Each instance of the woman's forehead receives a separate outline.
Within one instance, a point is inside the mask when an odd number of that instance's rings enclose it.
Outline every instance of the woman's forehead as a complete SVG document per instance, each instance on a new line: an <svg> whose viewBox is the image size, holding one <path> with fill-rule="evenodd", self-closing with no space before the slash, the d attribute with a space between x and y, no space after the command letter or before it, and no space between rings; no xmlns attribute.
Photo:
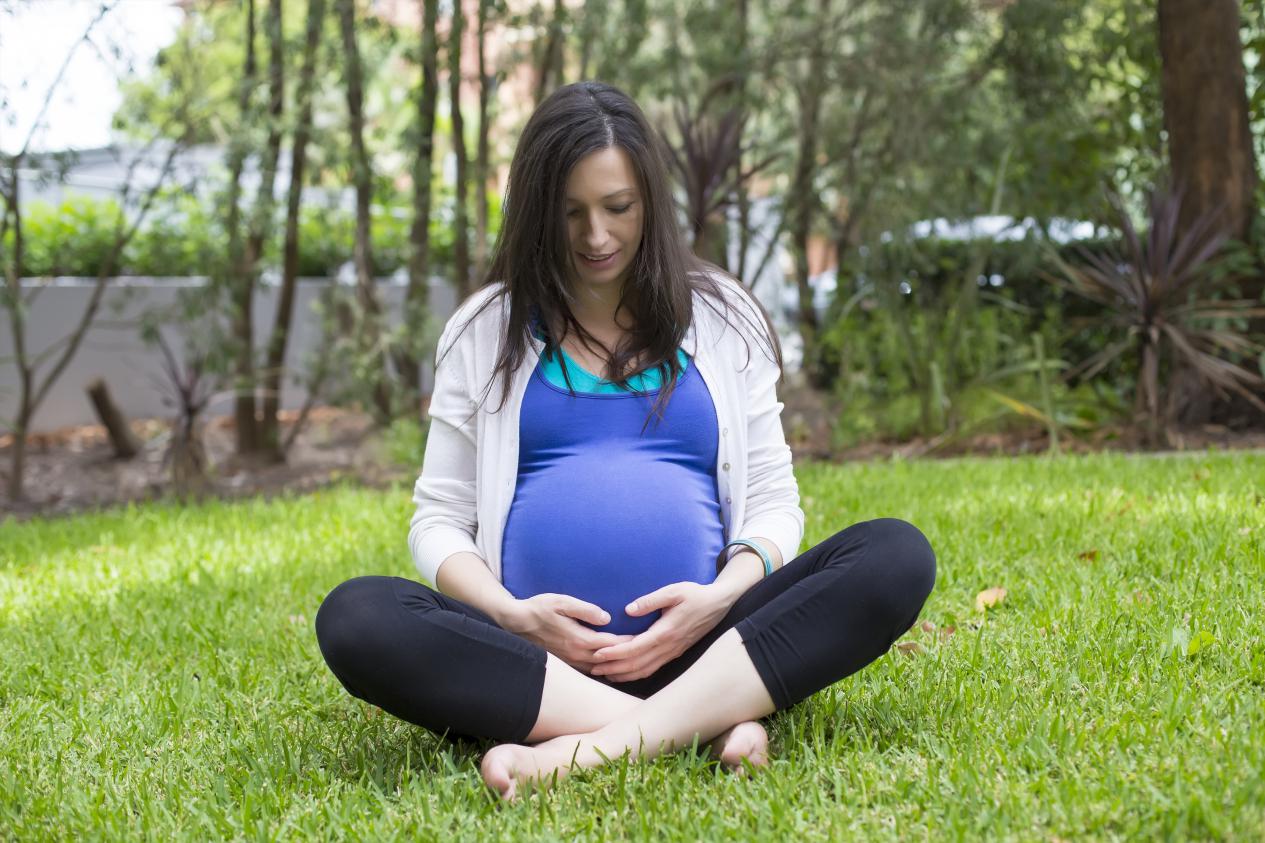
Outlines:
<svg viewBox="0 0 1265 843"><path fill-rule="evenodd" d="M609 147L584 157L578 162L569 175L566 187L566 201L604 201L616 198L623 192L636 192L636 175L627 152L620 147Z"/></svg>

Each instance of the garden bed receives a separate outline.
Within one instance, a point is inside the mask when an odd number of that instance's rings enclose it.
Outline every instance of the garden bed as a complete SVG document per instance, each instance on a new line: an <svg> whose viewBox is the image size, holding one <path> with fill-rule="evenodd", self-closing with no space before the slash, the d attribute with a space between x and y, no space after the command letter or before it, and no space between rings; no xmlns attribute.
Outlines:
<svg viewBox="0 0 1265 843"><path fill-rule="evenodd" d="M212 469L205 495L222 498L307 492L343 480L378 488L414 478L422 458L416 454L416 464L401 464L399 450L386 446L386 437L363 412L332 407L314 408L286 463L273 465L238 464L233 455L234 420L229 415L212 418L205 426L204 442ZM145 446L135 459L123 461L114 458L103 427L91 425L70 427L34 435L28 439L26 501L15 505L0 497L0 513L21 519L37 515L63 515L102 507L171 497L173 493L165 460L167 421L147 418L131 425ZM873 441L841 448L831 446L831 421L840 409L821 396L803 389L783 389L783 420L796 462L823 460L844 462L972 455L1013 456L1048 452L1049 444L1045 431L1038 427L960 437L921 437L899 441ZM1237 431L1216 425L1179 432L1174 442L1179 450L1265 450L1265 431ZM1105 427L1091 433L1062 439L1061 450L1066 453L1145 450L1137 435L1127 428ZM12 437L0 435L0 489L7 475ZM296 413L281 412L282 437L288 433Z"/></svg>
<svg viewBox="0 0 1265 843"><path fill-rule="evenodd" d="M169 424L161 419L134 420L131 426L143 444L141 453L131 460L115 459L104 428L94 425L70 427L34 435L28 439L26 480L27 502L16 504L0 499L0 511L21 518L37 515L59 515L130 502L154 500L172 495L168 468L164 462ZM382 432L374 430L368 414L330 407L314 408L292 448L286 463L267 465L238 464L233 457L234 424L231 416L214 417L205 425L203 439L210 468L206 495L225 498L309 491L343 479L378 487L413 473L415 469L393 465L386 454ZM11 437L0 437L0 482L8 478ZM297 414L285 411L281 413L281 437L287 436Z"/></svg>

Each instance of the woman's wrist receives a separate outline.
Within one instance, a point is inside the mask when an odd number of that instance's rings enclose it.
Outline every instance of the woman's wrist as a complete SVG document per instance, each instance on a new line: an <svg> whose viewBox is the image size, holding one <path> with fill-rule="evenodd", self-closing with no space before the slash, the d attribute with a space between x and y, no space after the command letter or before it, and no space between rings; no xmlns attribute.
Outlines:
<svg viewBox="0 0 1265 843"><path fill-rule="evenodd" d="M499 626L506 630L517 634L522 631L520 622L523 617L524 604L521 600L507 594L505 600L498 600L494 605L490 607L488 613Z"/></svg>
<svg viewBox="0 0 1265 843"><path fill-rule="evenodd" d="M759 554L748 548L739 548L728 560L712 584L725 598L727 605L732 605L744 593L764 577L764 564Z"/></svg>

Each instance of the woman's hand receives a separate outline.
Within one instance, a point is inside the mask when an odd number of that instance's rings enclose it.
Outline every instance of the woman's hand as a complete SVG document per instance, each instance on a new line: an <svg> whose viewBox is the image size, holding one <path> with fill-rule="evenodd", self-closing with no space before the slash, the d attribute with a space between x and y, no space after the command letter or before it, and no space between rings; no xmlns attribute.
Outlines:
<svg viewBox="0 0 1265 843"><path fill-rule="evenodd" d="M504 625L510 631L538 644L576 669L587 674L597 661L593 653L601 648L631 641L635 636L599 632L582 625L577 619L596 625L604 625L610 622L610 616L598 606L568 595L555 593L544 593L517 600Z"/></svg>
<svg viewBox="0 0 1265 843"><path fill-rule="evenodd" d="M637 616L661 609L662 615L651 627L628 642L600 648L595 654L600 664L591 673L608 676L612 681L629 681L649 676L665 663L679 656L716 626L732 606L734 598L723 588L691 582L678 582L666 586L639 598L626 608L628 615Z"/></svg>

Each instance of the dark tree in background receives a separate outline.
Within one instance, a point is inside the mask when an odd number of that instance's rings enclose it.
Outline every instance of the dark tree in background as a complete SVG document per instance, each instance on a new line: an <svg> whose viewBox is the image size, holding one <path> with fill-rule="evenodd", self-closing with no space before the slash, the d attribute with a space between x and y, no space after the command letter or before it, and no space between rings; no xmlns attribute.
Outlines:
<svg viewBox="0 0 1265 843"><path fill-rule="evenodd" d="M1250 131L1242 44L1240 38L1240 5L1238 0L1158 0L1158 16L1162 70L1163 103L1172 173L1176 187L1184 192L1180 225L1185 230L1200 216L1223 209L1222 229L1232 237L1246 238L1253 211L1253 197L1257 178Z"/></svg>
<svg viewBox="0 0 1265 843"><path fill-rule="evenodd" d="M1204 217L1215 216L1215 229L1226 236L1246 240L1250 233L1257 177L1250 126L1240 27L1240 3L1236 0L1158 0L1158 21L1164 120L1172 180L1182 199L1178 230L1191 231ZM1185 424L1204 423L1238 414L1223 400L1218 403L1208 382L1188 366L1176 366L1171 387L1181 408L1177 417ZM1259 299L1264 289L1260 276L1244 280L1244 292L1248 298Z"/></svg>
<svg viewBox="0 0 1265 843"><path fill-rule="evenodd" d="M355 226L354 259L356 279L356 296L361 322L357 336L361 351L367 359L374 358L381 339L381 309L372 275L371 227L372 170L364 139L365 129L363 67L356 35L356 6L354 0L338 0L337 9L344 50L344 62L352 157L352 179L355 190ZM381 367L375 366L371 377L375 378L372 393L373 410L378 421L389 420L392 411L390 392L386 380L385 361Z"/></svg>
<svg viewBox="0 0 1265 843"><path fill-rule="evenodd" d="M809 35L810 45L806 69L796 90L801 126L791 185L790 219L791 245L794 257L795 281L799 295L798 327L802 338L804 360L811 361L815 359L817 336L820 328L814 306L814 296L809 274L809 241L818 207L818 198L813 186L813 175L818 165L819 133L823 100L826 92L824 73L827 49L823 27L819 26ZM832 17L831 0L818 0L815 20L819 23ZM810 372L810 380L816 383L815 373Z"/></svg>
<svg viewBox="0 0 1265 843"><path fill-rule="evenodd" d="M276 456L262 441L255 390L259 377L255 361L253 299L266 243L272 236L272 220L275 201L275 187L282 140L282 120L284 109L284 43L281 0L269 0L265 26L269 55L267 138L262 157L262 172L249 222L242 265L236 272L240 297L235 313L234 332L239 345L238 371L240 378L235 408L238 455L271 458Z"/></svg>
<svg viewBox="0 0 1265 843"><path fill-rule="evenodd" d="M234 135L229 147L229 180L226 205L228 242L227 290L231 301L233 332L237 345L234 355L234 370L236 453L243 456L255 452L256 442L252 320L254 283L244 272L244 249L240 221L241 178L249 148L247 132L239 131ZM255 119L250 93L256 84L257 64L255 49L256 10L254 0L248 0L245 11L244 64L237 85L237 116L242 125L251 125Z"/></svg>
<svg viewBox="0 0 1265 843"><path fill-rule="evenodd" d="M325 13L325 0L309 0L301 71L295 96L299 116L294 129L284 234L282 280L272 334L267 345L267 357L263 379L264 386L259 434L260 447L275 460L284 460L284 451L280 437L278 415L283 384L282 376L293 317L299 259L299 217L307 159L307 148L311 137L313 120L313 91L318 59L318 50Z"/></svg>
<svg viewBox="0 0 1265 843"><path fill-rule="evenodd" d="M448 43L449 85L452 144L456 163L453 234L454 243L453 260L454 283L459 295L463 298L471 292L469 239L468 234L467 197L468 177L467 173L468 157L465 142L460 93L462 40L464 28L464 15L460 2L454 2Z"/></svg>
<svg viewBox="0 0 1265 843"><path fill-rule="evenodd" d="M428 309L428 280L431 269L429 232L432 202L432 176L435 120L438 96L438 43L437 36L438 0L423 0L420 40L420 85L414 97L417 107L415 154L412 173L413 189L413 218L410 237L412 247L408 267L409 278L406 296L406 320L410 332L418 331L424 323ZM398 363L402 384L411 394L406 398L410 407L420 398L420 359L412 348L405 347L399 354Z"/></svg>

